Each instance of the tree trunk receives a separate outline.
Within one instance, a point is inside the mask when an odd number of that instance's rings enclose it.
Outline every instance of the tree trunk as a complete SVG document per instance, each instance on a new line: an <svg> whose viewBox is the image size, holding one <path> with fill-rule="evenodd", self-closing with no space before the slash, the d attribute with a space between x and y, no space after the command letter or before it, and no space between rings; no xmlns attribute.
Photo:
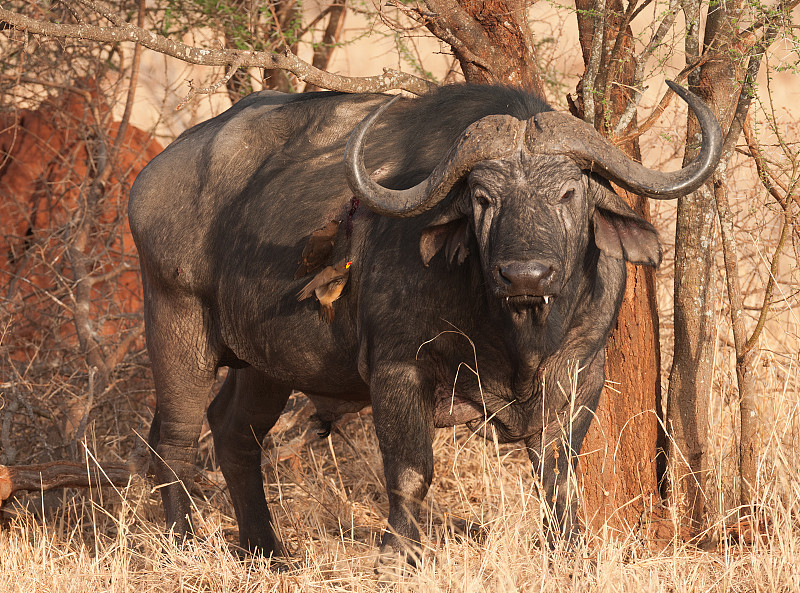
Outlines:
<svg viewBox="0 0 800 593"><path fill-rule="evenodd" d="M659 498L656 465L663 436L658 420L661 414L660 357L654 271L650 268L627 265L628 281L617 323L609 338L606 349L606 383L597 412L597 421L592 424L583 446L579 472L584 494L588 523L596 528L606 525L627 533L640 521L642 511ZM633 38L620 0L609 0L600 11L597 0L577 0L579 35L587 70L579 86L578 114L606 135L619 119L629 99L636 65L633 56ZM618 189L618 193L645 219L650 219L647 200ZM637 140L619 146L635 159L640 160ZM635 117L624 132L635 128Z"/></svg>
<svg viewBox="0 0 800 593"><path fill-rule="evenodd" d="M346 12L345 0L334 0L328 8L329 19L321 41L315 48L312 63L313 66L321 70L326 70L330 61L333 52L339 40L345 20ZM303 92L308 92L322 90L320 87L312 84L306 84L304 88Z"/></svg>
<svg viewBox="0 0 800 593"><path fill-rule="evenodd" d="M522 88L543 96L543 85L535 59L532 36L527 21L527 2L519 0L424 0L432 14L426 16L426 25L433 34L450 45L459 61L467 82L481 84L501 84Z"/></svg>
<svg viewBox="0 0 800 593"><path fill-rule="evenodd" d="M674 356L668 391L667 426L672 438L670 442L670 488L674 506L690 528L701 528L709 511L707 485L709 462L706 456L708 421L716 329L713 322L715 300L714 281L714 246L716 207L713 190L710 183L691 194L678 200L675 243ZM690 86L712 108L724 132L729 131L740 89L738 82L741 78L734 62L740 56L735 47L742 5L740 1L723 3L708 15L705 31L705 52L714 56L702 65L697 76L690 79ZM687 148L684 163L694 158L699 140L699 127L695 118L690 116L687 127ZM700 4L696 2L686 6L687 22L699 22ZM687 42L687 60L693 60L694 47Z"/></svg>

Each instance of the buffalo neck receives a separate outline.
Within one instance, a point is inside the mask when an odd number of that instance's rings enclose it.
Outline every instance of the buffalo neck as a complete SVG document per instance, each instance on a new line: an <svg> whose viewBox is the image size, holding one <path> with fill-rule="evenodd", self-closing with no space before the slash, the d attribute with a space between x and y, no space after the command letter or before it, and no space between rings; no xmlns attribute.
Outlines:
<svg viewBox="0 0 800 593"><path fill-rule="evenodd" d="M542 402L555 402L554 398L545 398L544 390L568 390L581 380L580 371L590 363L604 346L607 335L615 321L615 313L625 285L625 262L602 255L592 244L584 253L583 266L579 266L566 283L562 296L555 300L546 318L539 323L533 318L523 327L504 328L504 337L512 364L511 373L511 395L517 409L516 417L526 419L530 424L524 432L534 432L540 427Z"/></svg>

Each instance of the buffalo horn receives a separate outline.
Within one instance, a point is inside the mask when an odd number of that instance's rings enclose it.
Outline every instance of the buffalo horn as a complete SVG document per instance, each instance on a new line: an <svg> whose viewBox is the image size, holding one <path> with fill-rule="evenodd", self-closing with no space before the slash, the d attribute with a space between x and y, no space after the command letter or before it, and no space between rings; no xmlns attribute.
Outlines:
<svg viewBox="0 0 800 593"><path fill-rule="evenodd" d="M395 97L376 110L359 123L350 135L345 151L346 174L349 185L355 196L362 200L369 209L381 215L406 218L418 215L432 208L446 196L454 184L478 162L500 158L520 149L526 123L508 115L493 115L485 117L469 126L452 146L444 159L440 162L427 179L408 189L396 190L385 188L372 180L363 163L364 140L370 125L399 97Z"/></svg>
<svg viewBox="0 0 800 593"><path fill-rule="evenodd" d="M670 199L685 195L700 187L715 168L720 158L723 139L720 127L712 112L698 96L668 80L667 85L686 102L695 114L700 124L702 133L702 145L695 159L685 167L675 172L661 172L648 169L631 159L605 139L590 125L569 115L555 112L538 113L528 121L525 144L530 153L563 154L575 160L583 169L594 171L632 193L658 199Z"/></svg>

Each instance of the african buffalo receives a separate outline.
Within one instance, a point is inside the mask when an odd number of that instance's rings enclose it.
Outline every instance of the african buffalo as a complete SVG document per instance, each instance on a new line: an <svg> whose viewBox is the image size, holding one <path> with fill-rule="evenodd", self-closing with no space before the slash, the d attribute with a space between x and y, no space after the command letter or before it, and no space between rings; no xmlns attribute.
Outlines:
<svg viewBox="0 0 800 593"><path fill-rule="evenodd" d="M496 434L501 441L524 441L556 520L550 527L568 536L576 532L574 497L566 497L566 476L587 431L604 382L604 344L617 315L626 282L626 263L658 266L662 254L655 229L614 193L609 182L654 199L674 198L697 189L714 170L721 151L721 130L709 109L690 92L671 84L699 118L704 142L696 159L683 170L667 173L649 170L626 157L581 120L554 111L539 98L507 87L450 85L420 98L391 100L387 95L321 93L286 95L267 91L250 95L222 114L185 132L142 171L131 190L129 221L140 256L144 288L146 334L158 403L150 437L168 525L181 535L191 531L189 485L192 481L199 433L208 393L219 367L231 367L227 379L207 411L217 454L236 512L242 548L281 554L264 494L260 464L262 440L279 417L293 388L304 392L317 404L321 420L371 403L383 461L390 512L380 556L386 559L418 539L419 504L433 479L432 429L462 423L480 434ZM573 399L556 386L576 385ZM457 373L462 362L480 373Z"/></svg>

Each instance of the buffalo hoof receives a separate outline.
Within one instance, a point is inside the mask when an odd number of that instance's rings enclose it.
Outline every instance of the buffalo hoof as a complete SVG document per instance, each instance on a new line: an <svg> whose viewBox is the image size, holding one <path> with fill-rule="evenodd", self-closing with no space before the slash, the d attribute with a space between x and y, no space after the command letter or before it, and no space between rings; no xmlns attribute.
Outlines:
<svg viewBox="0 0 800 593"><path fill-rule="evenodd" d="M295 562L291 558L282 547L280 553L276 552L264 553L261 548L247 549L235 544L229 544L229 551L237 560L243 563L250 562L267 562L269 570L278 573L286 573L297 570L301 567Z"/></svg>
<svg viewBox="0 0 800 593"><path fill-rule="evenodd" d="M375 573L378 578L379 585L387 585L399 582L403 576L414 570L419 565L420 559L420 549L410 549L407 545L400 549L395 548L386 544L383 544L375 561L374 568Z"/></svg>

